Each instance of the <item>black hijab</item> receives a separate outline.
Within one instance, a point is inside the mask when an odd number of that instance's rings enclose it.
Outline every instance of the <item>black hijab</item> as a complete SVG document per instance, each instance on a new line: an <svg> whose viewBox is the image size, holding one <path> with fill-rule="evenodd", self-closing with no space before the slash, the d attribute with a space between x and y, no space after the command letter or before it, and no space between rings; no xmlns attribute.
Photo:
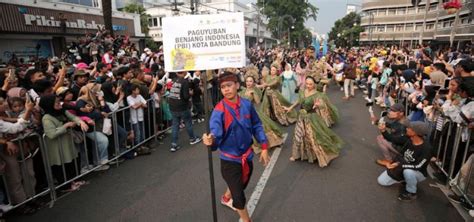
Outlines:
<svg viewBox="0 0 474 222"><path fill-rule="evenodd" d="M65 116L65 111L62 107L61 110L59 110L54 109L54 107L55 101L57 96L53 94L54 95L49 95L41 97L39 104L44 113L44 114L48 114L55 117L59 119L61 117Z"/></svg>
<svg viewBox="0 0 474 222"><path fill-rule="evenodd" d="M118 99L114 92L113 91L114 84L110 82L106 82L101 85L101 90L103 91L104 95L104 100L107 102L111 103L115 103Z"/></svg>

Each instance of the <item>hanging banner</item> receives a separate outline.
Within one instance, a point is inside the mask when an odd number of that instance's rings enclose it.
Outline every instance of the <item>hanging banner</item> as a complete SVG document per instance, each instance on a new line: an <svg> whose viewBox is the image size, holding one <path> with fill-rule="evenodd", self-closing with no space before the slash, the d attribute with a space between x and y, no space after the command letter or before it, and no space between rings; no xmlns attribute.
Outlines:
<svg viewBox="0 0 474 222"><path fill-rule="evenodd" d="M170 72L217 69L230 67L235 68L244 67L246 62L245 53L245 45L244 20L243 13L223 13L225 14L203 15L194 15L174 17L164 17L162 29L163 33L163 47L165 62L165 71Z"/></svg>

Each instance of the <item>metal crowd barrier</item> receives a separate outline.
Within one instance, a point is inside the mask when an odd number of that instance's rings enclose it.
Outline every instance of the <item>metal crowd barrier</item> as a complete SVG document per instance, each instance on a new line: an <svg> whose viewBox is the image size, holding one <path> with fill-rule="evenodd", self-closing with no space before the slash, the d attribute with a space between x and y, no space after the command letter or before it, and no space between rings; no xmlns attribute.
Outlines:
<svg viewBox="0 0 474 222"><path fill-rule="evenodd" d="M33 159L38 152L40 152L44 160L44 145L42 137L37 133L33 132L28 134L22 135L10 141L17 144L19 149L16 157L18 162L18 166L20 171L20 175L15 175L21 178L21 186L26 196L26 199L19 203L13 204L11 194L7 180L6 171L2 176L3 182L5 195L8 201L11 206L10 210L17 208L29 202L34 199L47 194L51 194L51 198L53 198L52 191L54 189L49 182L50 177L47 173L48 169L47 165L43 162L44 168L46 175L46 179L49 185L42 190L36 193L36 183L32 183L32 179L36 181L35 175L29 175L29 167L33 168ZM27 139L36 139L35 141L39 147L39 151L35 150L26 157L24 149L26 145ZM5 167L15 168L15 165ZM5 163L7 166L9 161L5 161ZM34 168L30 170L34 172Z"/></svg>
<svg viewBox="0 0 474 222"><path fill-rule="evenodd" d="M472 204L472 200L467 197L467 191L469 184L463 188L455 181L463 165L467 162L468 158L470 142L473 131L463 124L460 124L453 121L448 117L444 116L439 116L437 122L433 137L434 144L437 151L436 154L436 165L441 173L442 172L447 179L446 185L459 191L469 204ZM471 168L470 166L467 174L471 175ZM468 183L470 183L470 179L468 179Z"/></svg>
<svg viewBox="0 0 474 222"><path fill-rule="evenodd" d="M55 178L52 171L51 163L49 159L48 152L49 147L47 141L53 141L46 138L45 134L41 135L33 133L23 137L19 137L11 141L18 143L21 160L19 160L21 167L21 175L25 184L30 184L29 177L25 176L28 170L24 163L29 159L24 156L23 145L24 140L31 137L37 138L39 145L44 167L46 177L47 187L42 191L29 196L23 202L13 205L11 209L14 209L23 205L36 198L49 194L50 198L49 207L53 207L54 203L59 199L58 190L96 170L105 164L109 164L114 161L118 163L117 159L139 147L167 131L172 127L168 124L166 128L160 130L156 128L157 124L161 126L161 123L157 123L157 115L161 116L163 121L171 121L165 117L162 104L165 102L163 97L160 105L159 114L156 108L154 98L147 99L147 107L144 111L144 119L141 129L144 134L144 139L138 143L132 142L129 149L126 148L126 144L120 144L119 127L121 127L128 131L133 129L130 119L130 106L121 108L108 114L112 122L112 141L109 140L109 144L113 142L114 150L113 158L109 157L107 163L101 164L99 160L100 156L97 141L96 133L89 137L93 142L92 155L92 162L89 157L89 152L87 144L87 132L82 132L74 133L76 137L80 135L82 142L79 144L74 143L81 163L76 157L73 161L75 175L67 175L66 165L63 150L63 144L59 142L59 153L61 164L62 178ZM5 175L2 175L5 187L6 195L11 204L10 194L7 184ZM73 130L67 130L71 140L74 141ZM94 167L89 168L90 163L94 163ZM93 132L97 131L94 125L92 131ZM57 179L63 179L60 184ZM138 111L135 116L138 118ZM129 142L125 139L125 143Z"/></svg>

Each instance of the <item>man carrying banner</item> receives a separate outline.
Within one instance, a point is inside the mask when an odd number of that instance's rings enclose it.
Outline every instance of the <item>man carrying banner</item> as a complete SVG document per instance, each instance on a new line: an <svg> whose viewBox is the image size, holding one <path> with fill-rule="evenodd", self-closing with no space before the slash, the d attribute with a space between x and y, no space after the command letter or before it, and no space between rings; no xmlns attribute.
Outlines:
<svg viewBox="0 0 474 222"><path fill-rule="evenodd" d="M220 89L224 97L215 107L210 118L210 133L203 135L204 145L211 146L213 150L220 149L221 169L222 175L228 186L227 190L221 198L221 203L237 211L242 221L247 222L251 221L247 210L245 206L246 200L244 190L248 185L253 169L252 159L254 155L252 150L253 136L262 146L262 151L259 159L265 167L270 160L267 149L268 143L262 124L253 105L247 100L238 96L237 91L239 87L238 79L236 75L230 72L224 72L219 78Z"/></svg>

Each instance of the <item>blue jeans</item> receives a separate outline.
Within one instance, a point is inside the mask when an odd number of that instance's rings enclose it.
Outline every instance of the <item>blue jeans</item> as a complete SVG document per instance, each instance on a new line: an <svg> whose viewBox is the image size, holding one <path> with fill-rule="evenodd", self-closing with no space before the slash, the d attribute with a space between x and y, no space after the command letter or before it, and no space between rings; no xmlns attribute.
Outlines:
<svg viewBox="0 0 474 222"><path fill-rule="evenodd" d="M406 170L403 170L403 176L405 180L406 184L406 191L416 194L417 190L417 183L424 181L426 179L425 177L420 171L408 169L404 169ZM377 179L379 184L383 186L390 186L396 183L400 183L397 181L392 178L388 175L387 171L384 171Z"/></svg>
<svg viewBox="0 0 474 222"><path fill-rule="evenodd" d="M182 119L184 121L188 135L189 135L190 139L194 139L195 137L192 126L192 119L191 112L188 110L180 112L172 112L172 145L177 145L178 136L179 130L179 125Z"/></svg>
<svg viewBox="0 0 474 222"><path fill-rule="evenodd" d="M96 164L104 164L108 159L108 146L109 142L107 136L101 132L95 131L94 132L86 133L87 138L88 138L94 141L97 146L97 151L93 151L92 153L95 165ZM97 154L99 155L97 158Z"/></svg>
<svg viewBox="0 0 474 222"><path fill-rule="evenodd" d="M119 149L119 151L122 152L126 150L127 130L119 125L117 125L118 136L118 140L119 144L118 143Z"/></svg>
<svg viewBox="0 0 474 222"><path fill-rule="evenodd" d="M145 137L144 139L145 134L144 129L144 122L142 121L138 121L138 123L132 125L133 130L134 134L135 141L135 145L140 143L140 142L144 141Z"/></svg>

